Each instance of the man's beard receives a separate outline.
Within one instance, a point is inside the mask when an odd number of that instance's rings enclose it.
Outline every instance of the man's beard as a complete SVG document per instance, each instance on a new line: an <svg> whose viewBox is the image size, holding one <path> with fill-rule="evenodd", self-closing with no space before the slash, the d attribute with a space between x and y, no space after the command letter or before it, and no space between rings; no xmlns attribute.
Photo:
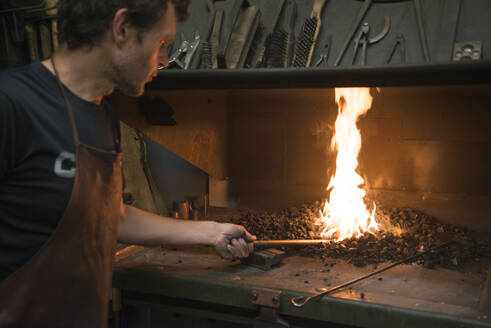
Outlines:
<svg viewBox="0 0 491 328"><path fill-rule="evenodd" d="M141 96L144 91L144 86L142 81L133 80L128 78L129 73L125 70L122 70L117 67L113 68L112 81L114 84L116 89L128 96L137 97Z"/></svg>
<svg viewBox="0 0 491 328"><path fill-rule="evenodd" d="M128 96L134 97L138 97L142 95L144 91L144 87L139 85L131 84L123 84L121 83L116 86L117 91L118 90Z"/></svg>

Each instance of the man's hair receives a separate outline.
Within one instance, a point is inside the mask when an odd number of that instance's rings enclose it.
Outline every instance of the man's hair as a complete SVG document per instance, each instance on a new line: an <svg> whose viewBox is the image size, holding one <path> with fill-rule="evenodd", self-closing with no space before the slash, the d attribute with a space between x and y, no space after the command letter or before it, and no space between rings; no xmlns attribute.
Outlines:
<svg viewBox="0 0 491 328"><path fill-rule="evenodd" d="M187 19L188 13L187 11L189 0L60 0L58 6L58 38L60 43L65 43L70 51L82 47L91 47L101 40L113 21L114 15L120 8L128 8L128 16L130 24L138 30L138 37L141 41L141 35L147 30L153 27L161 17L165 15L169 2L173 3L178 21L183 21Z"/></svg>

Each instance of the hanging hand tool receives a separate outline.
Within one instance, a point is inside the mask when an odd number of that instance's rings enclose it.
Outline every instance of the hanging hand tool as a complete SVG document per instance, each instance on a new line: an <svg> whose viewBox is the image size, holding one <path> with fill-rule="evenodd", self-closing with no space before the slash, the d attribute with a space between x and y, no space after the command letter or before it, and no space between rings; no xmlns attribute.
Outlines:
<svg viewBox="0 0 491 328"><path fill-rule="evenodd" d="M354 46L352 60L352 65L354 65L358 51L358 49L361 45L362 51L361 65L366 65L366 54L368 45L373 44L379 41L384 38L387 34L390 28L390 17L385 15L385 22L383 30L373 38L369 38L370 27L368 23L364 22L358 35L354 40Z"/></svg>
<svg viewBox="0 0 491 328"><path fill-rule="evenodd" d="M169 67L177 65L180 69L187 69L189 68L197 48L200 43L200 34L196 30L194 39L190 41L186 40L183 34L181 38L182 40L181 46L177 49L169 59Z"/></svg>
<svg viewBox="0 0 491 328"><path fill-rule="evenodd" d="M251 38L251 42L249 47L247 51L246 57L243 68L252 68L257 67L257 60L260 48L265 38L265 32L266 28L260 19L254 34Z"/></svg>
<svg viewBox="0 0 491 328"><path fill-rule="evenodd" d="M1 29L3 40L2 44L2 38L0 38L0 45L3 46L2 54L5 54L5 58L1 58L2 63L2 67L17 66L24 63L18 55L17 52L18 44L24 42L26 33L25 12L27 9L38 8L38 6L27 6L23 7L19 7L0 10ZM27 39L27 43L30 59L34 55L34 51L29 43L30 39ZM28 29L32 30L32 26ZM32 39L32 35L28 36Z"/></svg>
<svg viewBox="0 0 491 328"><path fill-rule="evenodd" d="M327 66L327 61L329 56L331 45L331 41L332 37L330 34L327 39L327 42L325 46L324 45L324 49L323 53L321 53L319 58L317 62L316 62L314 66L317 67L318 67L322 64L324 65L322 66Z"/></svg>
<svg viewBox="0 0 491 328"><path fill-rule="evenodd" d="M327 66L327 62L328 56L327 54L321 54L318 61L315 63L314 67L320 67L321 64L323 64Z"/></svg>
<svg viewBox="0 0 491 328"><path fill-rule="evenodd" d="M223 4L231 3L232 5L225 6L225 15L222 28L221 29L222 36L221 36L219 45L217 54L219 67L224 68L226 67L226 59L225 59L231 40L232 33L236 25L243 8L246 5L245 0L231 0L226 2Z"/></svg>
<svg viewBox="0 0 491 328"><path fill-rule="evenodd" d="M284 0L279 0L279 2L275 15L273 19L273 23L266 35L266 39L265 39L260 51L259 54L256 65L256 67L262 67L266 66L266 52L268 52L268 48L270 48L272 41L273 34L276 30L278 25L279 20L283 11L286 1Z"/></svg>
<svg viewBox="0 0 491 328"><path fill-rule="evenodd" d="M374 0L365 0L358 14L354 24L347 37L344 42L340 52L334 64L334 66L338 66L341 62L347 49L349 46L350 42L354 36L360 24L363 20L371 5L373 1Z"/></svg>
<svg viewBox="0 0 491 328"><path fill-rule="evenodd" d="M456 38L456 33L460 14L461 6L461 0L446 0L443 6L440 18L440 29L438 35L439 36L435 43L436 53L436 61L448 61L452 59L453 48Z"/></svg>
<svg viewBox="0 0 491 328"><path fill-rule="evenodd" d="M282 46L283 66L285 68L290 66L293 50L294 36L293 38L294 28L295 22L297 14L297 3L293 0L289 0L286 7L285 12L283 19L282 26L282 31L284 31L283 36L284 34Z"/></svg>
<svg viewBox="0 0 491 328"><path fill-rule="evenodd" d="M441 243L434 247L428 249L415 255L406 258L402 260L389 265L383 268L350 281L336 286L326 291L307 297L303 296L299 296L291 298L291 303L296 307L302 307L310 301L313 300L317 300L324 296L329 294L333 292L351 285L368 278L392 268L401 264L412 261L428 253L432 252L450 244L456 241L452 240Z"/></svg>
<svg viewBox="0 0 491 328"><path fill-rule="evenodd" d="M39 53L38 44L38 36L37 31L34 26L33 24L27 24L25 27L25 33L28 47L30 62L40 61Z"/></svg>
<svg viewBox="0 0 491 328"><path fill-rule="evenodd" d="M193 58L200 43L200 36L198 30L197 32L196 30L194 39L192 41L188 42L188 47L189 47L185 57L184 64L184 69L188 69L189 68Z"/></svg>
<svg viewBox="0 0 491 328"><path fill-rule="evenodd" d="M254 36L258 28L261 14L258 6L249 6L241 11L232 32L226 52L225 56L226 68L243 68Z"/></svg>
<svg viewBox="0 0 491 328"><path fill-rule="evenodd" d="M285 7L279 24L270 37L268 46L266 50L265 61L266 61L265 66L271 68L276 68L281 67L285 68L289 66L292 49L292 40L295 18L297 9L295 0L288 0Z"/></svg>
<svg viewBox="0 0 491 328"><path fill-rule="evenodd" d="M400 62L402 64L406 63L405 46L405 39L403 35L399 34L395 39L393 43L392 47L386 58L386 63L388 64L391 62L394 55L397 49L399 50Z"/></svg>
<svg viewBox="0 0 491 328"><path fill-rule="evenodd" d="M423 18L423 14L421 0L414 0L414 6L417 23L419 36L421 45L422 46L424 58L426 62L430 62L431 61L430 54L427 42L426 34L424 26Z"/></svg>
<svg viewBox="0 0 491 328"><path fill-rule="evenodd" d="M208 25L196 54L193 67L190 68L195 68L199 65L200 68L207 69L218 68L218 62L217 55L221 32L222 23L224 14L223 8L216 9L215 2L225 0L207 0L207 9L209 14Z"/></svg>
<svg viewBox="0 0 491 328"><path fill-rule="evenodd" d="M15 42L22 42L24 41L25 33L25 12L23 11L16 11L11 13L10 17L11 32L12 40Z"/></svg>
<svg viewBox="0 0 491 328"><path fill-rule="evenodd" d="M310 17L306 19L302 26L302 30L297 40L294 54L292 64L293 67L309 67L317 41L321 26L321 16L326 0L314 0L313 8Z"/></svg>
<svg viewBox="0 0 491 328"><path fill-rule="evenodd" d="M39 26L39 36L41 48L41 59L46 59L50 57L51 57L52 51L52 39L50 30L49 26L44 23L40 23Z"/></svg>
<svg viewBox="0 0 491 328"><path fill-rule="evenodd" d="M58 0L46 0L45 5L46 11L46 15L50 17L54 17L55 18L51 18L51 40L53 52L57 50L59 45L58 42L58 28L56 16L57 14L57 8Z"/></svg>
<svg viewBox="0 0 491 328"><path fill-rule="evenodd" d="M206 5L209 17L208 18L208 22L207 29L204 35L203 42L208 42L211 36L214 24L216 13L216 9L214 4L215 0L206 0Z"/></svg>
<svg viewBox="0 0 491 328"><path fill-rule="evenodd" d="M221 32L222 24L224 13L223 9L218 9L216 12L214 19L213 28L211 34L210 40L211 48L211 68L213 69L217 69L218 67L218 51Z"/></svg>
<svg viewBox="0 0 491 328"><path fill-rule="evenodd" d="M210 41L215 19L216 11L213 0L206 0L206 5L208 13L208 21L207 28L203 36L203 39L200 43L198 57L197 55L198 60L195 60L198 62L200 68L205 69L212 69L212 62L211 45Z"/></svg>

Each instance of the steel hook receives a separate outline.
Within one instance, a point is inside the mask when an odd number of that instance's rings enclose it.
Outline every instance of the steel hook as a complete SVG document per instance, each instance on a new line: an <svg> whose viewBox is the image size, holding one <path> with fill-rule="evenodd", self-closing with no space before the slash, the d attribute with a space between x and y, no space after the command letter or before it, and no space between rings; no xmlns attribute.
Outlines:
<svg viewBox="0 0 491 328"><path fill-rule="evenodd" d="M292 298L291 297L291 302L293 305L294 306L299 308L302 307L310 301L311 299L317 297L315 296L297 296Z"/></svg>

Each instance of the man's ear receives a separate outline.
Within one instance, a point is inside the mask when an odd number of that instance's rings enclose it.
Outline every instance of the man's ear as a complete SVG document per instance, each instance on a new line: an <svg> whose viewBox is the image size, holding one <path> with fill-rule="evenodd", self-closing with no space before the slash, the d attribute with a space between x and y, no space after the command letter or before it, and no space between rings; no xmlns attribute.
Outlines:
<svg viewBox="0 0 491 328"><path fill-rule="evenodd" d="M111 28L111 35L114 41L119 48L129 39L129 33L130 33L128 21L128 8L122 8L117 10L113 17Z"/></svg>

